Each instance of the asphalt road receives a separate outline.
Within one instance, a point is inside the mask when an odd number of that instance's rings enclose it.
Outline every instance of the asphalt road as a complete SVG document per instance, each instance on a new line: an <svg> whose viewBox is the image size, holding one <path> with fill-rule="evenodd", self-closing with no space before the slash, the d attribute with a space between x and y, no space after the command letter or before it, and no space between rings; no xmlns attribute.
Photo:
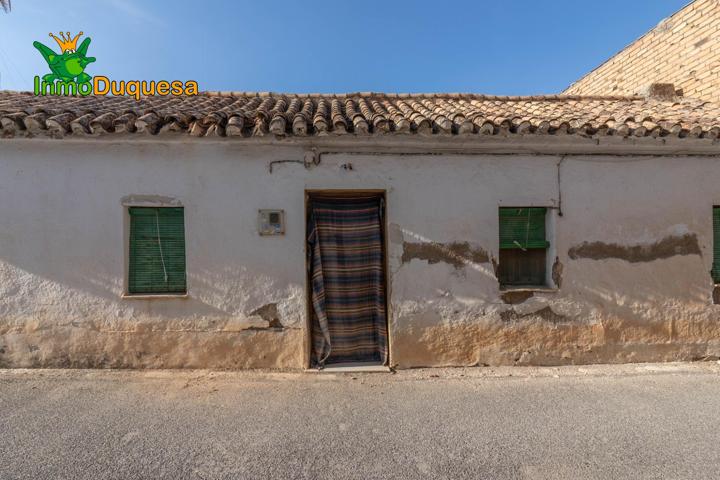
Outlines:
<svg viewBox="0 0 720 480"><path fill-rule="evenodd" d="M695 364L642 365L592 367L416 370L390 374L324 374L149 371L141 372L115 371L0 370L0 479L268 479L478 478L563 479L716 479L720 477L720 365L711 362Z"/></svg>

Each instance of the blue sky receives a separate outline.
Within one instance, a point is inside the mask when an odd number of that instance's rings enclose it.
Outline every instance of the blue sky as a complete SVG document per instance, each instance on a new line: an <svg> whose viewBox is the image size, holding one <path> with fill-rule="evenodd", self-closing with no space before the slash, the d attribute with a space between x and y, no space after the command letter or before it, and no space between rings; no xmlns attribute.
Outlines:
<svg viewBox="0 0 720 480"><path fill-rule="evenodd" d="M46 64L31 44L35 39L57 49L48 32L83 30L92 39L89 54L98 58L86 72L119 80L198 80L201 90L224 90L310 92L384 91L391 92L469 92L516 95L558 92L686 4L688 0L606 0L600 5L574 0L508 0L500 2L484 0L425 1L417 0L356 1L296 0L253 1L187 0L162 1L120 0L13 0L13 12L0 15L0 89L31 90L33 76L48 73Z"/></svg>

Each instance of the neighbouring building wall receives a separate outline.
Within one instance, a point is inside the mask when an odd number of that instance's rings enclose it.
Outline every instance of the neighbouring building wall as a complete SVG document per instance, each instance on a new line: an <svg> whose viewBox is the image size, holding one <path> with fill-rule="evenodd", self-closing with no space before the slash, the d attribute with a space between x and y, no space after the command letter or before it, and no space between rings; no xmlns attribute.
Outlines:
<svg viewBox="0 0 720 480"><path fill-rule="evenodd" d="M126 143L23 140L3 143L0 158L0 366L245 368L252 367L303 368L305 364L305 228L304 193L306 189L386 189L387 203L391 364L402 367L447 365L548 364L676 360L720 355L720 307L712 303L712 205L720 205L720 172L715 159L575 156L483 155L323 155L320 165L307 169L295 163L268 164L273 160L302 159L300 148L251 147L237 143ZM127 226L123 202L132 197L179 202L185 207L188 299L124 299ZM498 206L550 206L551 264L556 287L545 291L501 293L492 264L498 257ZM258 209L285 209L287 227L285 236L262 237L257 234Z"/></svg>
<svg viewBox="0 0 720 480"><path fill-rule="evenodd" d="M716 0L697 0L663 21L656 27L566 89L564 93L578 95L627 95L640 93L652 83L673 83L675 87L683 90L684 96L716 101L720 100L720 3Z"/></svg>

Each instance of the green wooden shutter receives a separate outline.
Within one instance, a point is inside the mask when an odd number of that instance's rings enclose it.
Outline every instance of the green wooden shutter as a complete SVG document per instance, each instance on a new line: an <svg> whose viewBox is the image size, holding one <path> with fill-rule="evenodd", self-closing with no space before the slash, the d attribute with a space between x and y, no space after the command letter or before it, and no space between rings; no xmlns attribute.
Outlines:
<svg viewBox="0 0 720 480"><path fill-rule="evenodd" d="M129 293L136 294L186 293L185 238L184 229L184 208L163 208L133 207L129 209L130 221Z"/></svg>
<svg viewBox="0 0 720 480"><path fill-rule="evenodd" d="M546 241L545 230L545 224L546 208L542 207L523 208L509 207L500 207L499 217L500 248L516 249L547 248L550 244Z"/></svg>
<svg viewBox="0 0 720 480"><path fill-rule="evenodd" d="M713 261L711 274L715 283L720 283L720 207L715 206L713 209Z"/></svg>

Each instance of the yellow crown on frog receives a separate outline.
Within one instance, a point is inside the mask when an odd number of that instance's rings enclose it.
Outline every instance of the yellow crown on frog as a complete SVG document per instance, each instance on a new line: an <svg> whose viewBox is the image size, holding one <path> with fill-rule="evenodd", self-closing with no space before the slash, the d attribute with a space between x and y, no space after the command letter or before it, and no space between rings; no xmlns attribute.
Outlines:
<svg viewBox="0 0 720 480"><path fill-rule="evenodd" d="M81 31L73 38L71 38L70 32L62 33L64 32L59 32L61 38L59 38L52 33L48 33L50 37L54 38L61 48L63 53L69 50L75 51L76 47L77 41L82 34L83 36L83 32Z"/></svg>

